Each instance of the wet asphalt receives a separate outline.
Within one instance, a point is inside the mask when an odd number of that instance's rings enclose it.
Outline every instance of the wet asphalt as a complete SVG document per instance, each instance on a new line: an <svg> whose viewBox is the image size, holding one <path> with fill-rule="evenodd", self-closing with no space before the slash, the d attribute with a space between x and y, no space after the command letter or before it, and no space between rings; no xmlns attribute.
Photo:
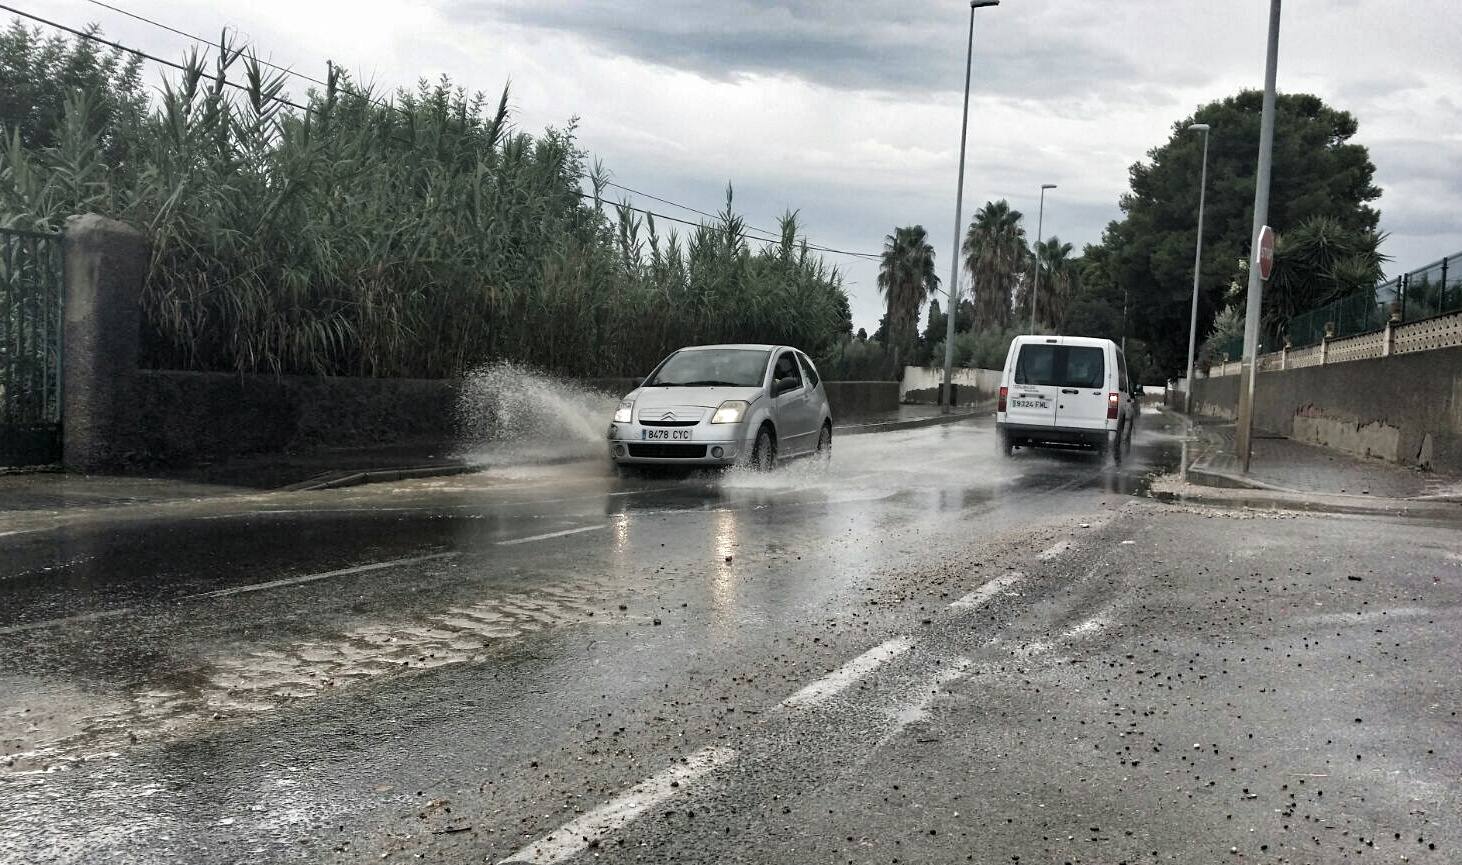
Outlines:
<svg viewBox="0 0 1462 865"><path fill-rule="evenodd" d="M1450 862L1462 860L1462 727L1457 718L1462 551L1457 524L1319 515L1256 515L1161 504L1143 496L1149 480L1175 463L1180 432L1150 413L1121 468L1082 454L1023 453L1000 459L987 421L838 440L831 468L796 463L774 473L615 478L596 460L326 492L204 498L0 522L0 754L0 861L7 862L917 862Z"/></svg>

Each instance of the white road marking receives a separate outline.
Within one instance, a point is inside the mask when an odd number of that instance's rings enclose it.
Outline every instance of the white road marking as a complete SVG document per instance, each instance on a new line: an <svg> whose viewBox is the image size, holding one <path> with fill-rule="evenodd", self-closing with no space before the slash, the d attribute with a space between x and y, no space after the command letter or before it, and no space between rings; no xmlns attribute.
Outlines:
<svg viewBox="0 0 1462 865"><path fill-rule="evenodd" d="M457 552L446 552L392 560L296 577L184 596L176 602L224 597L284 587L289 587L331 578L369 572L394 567L406 566L456 556ZM72 624L122 616L136 612L136 606L88 612L71 616L0 627L0 635L28 632L66 624Z"/></svg>
<svg viewBox="0 0 1462 865"><path fill-rule="evenodd" d="M598 524L594 525L564 530L497 542L498 545L508 546L522 544L571 535L608 528L608 524Z"/></svg>
<svg viewBox="0 0 1462 865"><path fill-rule="evenodd" d="M575 855L633 821L646 811L673 797L687 793L687 785L732 761L737 753L730 748L708 747L687 758L684 763L674 765L666 770L639 783L622 794L532 843L506 859L500 860L500 865L511 863L558 863Z"/></svg>
<svg viewBox="0 0 1462 865"><path fill-rule="evenodd" d="M1037 555L1037 560L1043 562L1050 561L1058 557L1068 550L1070 546L1070 541L1060 541Z"/></svg>
<svg viewBox="0 0 1462 865"><path fill-rule="evenodd" d="M1096 616L1074 626L1063 634L1063 638L1070 639L1083 636L1103 630L1111 623L1105 616Z"/></svg>
<svg viewBox="0 0 1462 865"><path fill-rule="evenodd" d="M907 651L914 645L910 637L897 637L871 649L783 700L781 705L791 708L813 705L823 702L844 690L860 678Z"/></svg>
<svg viewBox="0 0 1462 865"><path fill-rule="evenodd" d="M77 623L115 617L131 612L131 608L106 610L53 619L15 625L0 627L0 635L6 635L44 629L62 624Z"/></svg>
<svg viewBox="0 0 1462 865"><path fill-rule="evenodd" d="M942 690L952 683L966 676L972 666L972 661L959 656L952 664L940 670L921 692L917 699L899 708L895 714L893 729L880 740L880 746L892 740L908 726L927 718L929 708Z"/></svg>
<svg viewBox="0 0 1462 865"><path fill-rule="evenodd" d="M984 604L1024 578L1024 574L1020 572L1010 572L990 580L978 588L953 602L948 605L948 609L971 609Z"/></svg>
<svg viewBox="0 0 1462 865"><path fill-rule="evenodd" d="M455 552L439 553L356 566L348 568L214 591L188 596L181 600L223 597L303 584L336 577L368 572L395 567L406 566L456 556Z"/></svg>

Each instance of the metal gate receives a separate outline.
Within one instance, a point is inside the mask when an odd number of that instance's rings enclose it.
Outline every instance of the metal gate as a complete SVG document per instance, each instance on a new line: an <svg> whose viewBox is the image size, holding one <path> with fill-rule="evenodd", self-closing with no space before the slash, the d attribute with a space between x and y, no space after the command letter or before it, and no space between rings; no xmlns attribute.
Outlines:
<svg viewBox="0 0 1462 865"><path fill-rule="evenodd" d="M61 454L62 312L62 257L60 235L0 228L0 467L39 465L59 462Z"/></svg>

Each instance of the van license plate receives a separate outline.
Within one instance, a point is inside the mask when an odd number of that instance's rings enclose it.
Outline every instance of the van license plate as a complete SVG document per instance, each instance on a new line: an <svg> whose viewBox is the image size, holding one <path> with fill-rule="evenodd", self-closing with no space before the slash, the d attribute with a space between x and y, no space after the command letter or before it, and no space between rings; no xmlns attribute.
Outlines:
<svg viewBox="0 0 1462 865"><path fill-rule="evenodd" d="M1048 404L1045 400L1022 399L1014 399L1011 404L1017 408L1047 409Z"/></svg>
<svg viewBox="0 0 1462 865"><path fill-rule="evenodd" d="M684 429L641 429L641 440L687 441L692 440L692 430Z"/></svg>

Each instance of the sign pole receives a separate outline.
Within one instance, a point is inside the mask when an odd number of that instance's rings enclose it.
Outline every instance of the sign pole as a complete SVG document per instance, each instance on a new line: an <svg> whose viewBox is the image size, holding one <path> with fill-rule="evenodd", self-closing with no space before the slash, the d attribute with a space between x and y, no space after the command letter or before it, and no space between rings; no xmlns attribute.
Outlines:
<svg viewBox="0 0 1462 865"><path fill-rule="evenodd" d="M1278 49L1281 0L1271 0L1270 10L1267 53L1253 219L1254 253L1251 258L1248 280L1243 354L1240 377L1236 430L1236 455L1245 474L1250 471L1252 451L1253 411L1257 353L1262 309L1263 276L1261 272L1259 251L1267 234L1272 249L1272 232L1267 229L1272 160Z"/></svg>

